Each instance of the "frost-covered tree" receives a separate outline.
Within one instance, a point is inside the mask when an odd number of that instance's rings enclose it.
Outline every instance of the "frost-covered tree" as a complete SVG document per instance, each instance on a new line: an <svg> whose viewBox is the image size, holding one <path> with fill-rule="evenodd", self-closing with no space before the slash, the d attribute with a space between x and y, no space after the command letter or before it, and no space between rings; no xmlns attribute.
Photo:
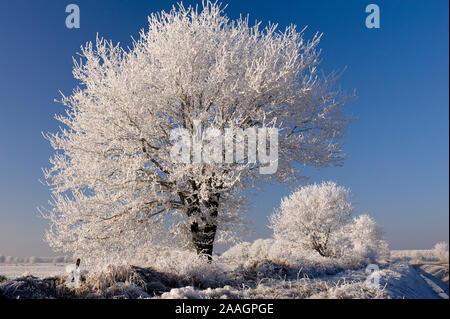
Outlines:
<svg viewBox="0 0 450 319"><path fill-rule="evenodd" d="M46 135L57 153L50 159L51 167L43 171L52 192L52 207L46 214L52 225L46 236L51 246L88 259L109 254L120 256L131 251L136 255L138 248L169 234L192 244L198 252L211 255L216 234L222 239L228 239L241 223L245 190L253 187L261 180L297 181L302 176L296 164L321 167L342 164L341 140L348 122L341 107L348 99L333 87L338 75L323 76L318 73L320 34L306 42L293 25L279 33L275 24L262 29L259 23L251 27L245 17L231 22L218 4L207 2L200 11L196 8L179 6L170 11L149 15L149 28L127 50L102 39L82 47L80 61L74 60L73 76L81 83L70 96L63 96L61 102L66 108L66 114L55 116L63 125L60 132ZM260 164L245 160L241 163L181 163L173 161L170 154L175 142L170 134L177 129L185 129L194 137L197 127L219 129L261 127L278 129L278 170L272 175L259 174Z"/></svg>
<svg viewBox="0 0 450 319"><path fill-rule="evenodd" d="M433 248L433 252L440 262L448 263L449 261L449 253L448 244L445 242L439 242L438 244L437 242Z"/></svg>
<svg viewBox="0 0 450 319"><path fill-rule="evenodd" d="M349 190L332 182L323 182L320 184L312 184L301 187L287 197L282 199L280 208L270 217L270 226L273 230L275 239L293 242L302 246L316 250L321 256L330 256L332 252L328 244L335 238L333 238L351 219L352 207Z"/></svg>
<svg viewBox="0 0 450 319"><path fill-rule="evenodd" d="M275 240L315 250L322 256L339 258L354 265L363 262L373 262L379 258L389 256L388 244L383 240L382 231L373 218L366 214L352 217L353 209L350 199L350 190L331 182L323 182L319 184L313 184L301 187L287 197L283 198L279 209L270 216L270 226L273 230Z"/></svg>
<svg viewBox="0 0 450 319"><path fill-rule="evenodd" d="M389 250L387 242L383 238L383 234L382 229L378 226L373 218L366 214L365 214L354 217L346 226L342 227L339 234L334 238L334 242L331 244L334 256L345 257L361 261L374 262L378 259L389 255Z"/></svg>

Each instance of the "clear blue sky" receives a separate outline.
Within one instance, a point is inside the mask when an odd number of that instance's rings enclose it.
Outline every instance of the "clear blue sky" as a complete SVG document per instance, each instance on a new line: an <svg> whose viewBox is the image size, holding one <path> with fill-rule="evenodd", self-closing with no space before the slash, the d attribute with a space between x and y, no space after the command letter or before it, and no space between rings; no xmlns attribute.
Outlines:
<svg viewBox="0 0 450 319"><path fill-rule="evenodd" d="M232 18L249 13L250 19L277 22L283 27L292 23L302 27L308 25L307 37L317 31L324 32L322 66L325 71L348 67L341 82L342 88L350 92L356 88L358 97L346 109L357 118L345 139L345 152L348 156L344 167L305 171L312 181L333 180L352 189L357 213L368 212L384 229L392 249L418 249L431 247L437 241L448 240L449 224L449 90L449 34L448 1L411 1L395 0L341 1L307 0L249 1L229 0L227 14ZM103 1L1 0L0 5L0 254L13 256L48 255L53 253L42 239L47 225L35 208L47 204L50 192L37 181L42 178L41 167L47 167L52 151L47 141L42 138L41 132L56 131L58 123L53 118L53 114L63 112L62 106L53 102L60 90L68 95L76 84L71 75L72 57L86 41L95 40L96 33L125 45L130 44L130 36L137 37L139 29L147 27L147 14L164 9L168 10L175 1ZM254 225L255 237L270 236L270 231L265 228L268 216L289 191L276 184L254 197L248 218ZM69 30L65 26L65 6L70 3L78 3L81 13L81 28ZM365 6L371 3L379 4L381 12L381 29L365 28Z"/></svg>

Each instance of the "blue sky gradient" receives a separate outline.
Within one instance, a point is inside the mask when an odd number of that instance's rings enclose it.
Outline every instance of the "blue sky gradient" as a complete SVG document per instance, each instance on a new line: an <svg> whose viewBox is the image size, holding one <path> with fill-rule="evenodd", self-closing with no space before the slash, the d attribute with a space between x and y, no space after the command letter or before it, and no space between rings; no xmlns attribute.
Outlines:
<svg viewBox="0 0 450 319"><path fill-rule="evenodd" d="M345 139L344 150L348 157L343 167L316 170L308 168L303 171L312 181L333 180L351 189L357 213L370 213L383 228L392 249L422 249L449 238L449 41L448 0L424 1L379 0L311 1L247 1L229 0L226 12L231 19L250 13L250 21L278 22L281 29L292 23L301 28L308 26L305 37L310 38L317 31L323 32L321 67L326 72L347 67L340 84L348 92L356 91L358 98L347 105L347 112L356 118ZM131 36L137 38L139 30L147 27L147 14L169 9L176 1L107 1L5 0L0 2L0 255L25 256L54 254L42 238L48 223L40 217L36 207L48 204L49 191L37 181L42 178L41 167L49 167L48 160L53 151L40 132L57 131L58 123L52 115L64 112L62 105L53 102L59 90L68 95L77 84L71 74L72 58L85 42L94 40L97 34L126 46L131 43ZM273 185L251 198L251 207L248 217L255 231L251 238L270 236L271 231L266 228L268 215L279 205L281 197L290 191L281 185ZM78 3L81 13L81 29L65 28L65 7L70 3ZM364 22L366 17L365 8L370 3L378 4L381 11L381 29L366 29ZM185 5L199 2L185 1Z"/></svg>

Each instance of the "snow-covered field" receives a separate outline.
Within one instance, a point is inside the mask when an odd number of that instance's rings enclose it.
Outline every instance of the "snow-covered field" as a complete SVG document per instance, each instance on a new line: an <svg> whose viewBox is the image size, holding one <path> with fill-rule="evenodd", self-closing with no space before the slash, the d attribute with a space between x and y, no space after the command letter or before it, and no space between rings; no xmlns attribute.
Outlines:
<svg viewBox="0 0 450 319"><path fill-rule="evenodd" d="M234 290L229 288L225 289L221 288L213 290L196 290L191 287L187 287L179 289L173 289L169 292L162 295L161 298L208 298L233 297L256 298L330 298L334 299L351 298L378 298L401 299L448 299L448 285L442 283L437 284L435 279L432 284L423 278L413 267L404 262L397 262L381 268L379 272L380 276L379 289L371 289L366 286L367 275L364 269L344 271L332 276L324 276L317 278L288 281L284 280L260 284L256 288L243 291Z"/></svg>
<svg viewBox="0 0 450 319"><path fill-rule="evenodd" d="M43 278L61 275L65 275L65 267L69 264L61 263L37 263L33 264L19 263L8 264L4 263L0 263L0 275L4 276L9 279L20 277L26 275L32 275L39 278Z"/></svg>
<svg viewBox="0 0 450 319"><path fill-rule="evenodd" d="M194 273L187 271L192 277L192 285L186 278L178 277L152 270L126 268L128 267L116 268L97 277L95 286L106 286L99 295L91 294L90 297L151 298L171 299L176 298L282 298L393 298L448 299L449 291L448 281L449 267L448 263L436 261L422 261L418 263L416 257L425 255L433 259L430 252L416 252L398 251L392 253L389 261L380 265L375 277L379 278L379 289L368 286L368 275L366 267L333 272L330 268L313 276L311 271L303 273L300 268L297 274L281 269L281 266L265 265L254 267L254 272L248 270L238 272L245 280L240 282L229 280L219 274L214 277L208 278L215 270L211 264L208 269L200 269ZM14 264L0 263L0 288L5 294L32 281L35 286L39 284L37 279L13 281L8 280L29 275L42 279L57 276L64 278L66 263L54 263ZM317 264L318 268L329 267ZM210 284L216 279L218 284Z"/></svg>

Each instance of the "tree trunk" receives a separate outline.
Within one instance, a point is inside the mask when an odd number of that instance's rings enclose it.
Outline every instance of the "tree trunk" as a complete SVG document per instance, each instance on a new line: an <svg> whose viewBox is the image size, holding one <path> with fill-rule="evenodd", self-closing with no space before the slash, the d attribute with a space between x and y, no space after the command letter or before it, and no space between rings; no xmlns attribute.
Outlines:
<svg viewBox="0 0 450 319"><path fill-rule="evenodd" d="M187 215L191 217L196 217L196 221L192 222L190 226L192 240L198 254L203 254L207 256L208 260L212 260L212 256L215 237L217 229L217 220L220 194L211 195L211 199L203 203L205 211L201 211L199 205L194 205ZM201 223L199 226L199 219Z"/></svg>
<svg viewBox="0 0 450 319"><path fill-rule="evenodd" d="M198 254L205 254L210 262L212 259L213 248L217 227L217 220L220 195L219 193L212 193L209 199L204 202L200 202L198 195L194 193L190 198L180 192L179 195L181 200L186 206L186 215L192 220L190 227L192 242ZM195 182L191 181L191 184L194 191L198 191L198 187Z"/></svg>
<svg viewBox="0 0 450 319"><path fill-rule="evenodd" d="M208 260L212 260L213 247L217 228L217 225L209 223L207 223L201 228L196 221L191 224L191 232L193 243L195 247L198 254L203 254L207 256Z"/></svg>

